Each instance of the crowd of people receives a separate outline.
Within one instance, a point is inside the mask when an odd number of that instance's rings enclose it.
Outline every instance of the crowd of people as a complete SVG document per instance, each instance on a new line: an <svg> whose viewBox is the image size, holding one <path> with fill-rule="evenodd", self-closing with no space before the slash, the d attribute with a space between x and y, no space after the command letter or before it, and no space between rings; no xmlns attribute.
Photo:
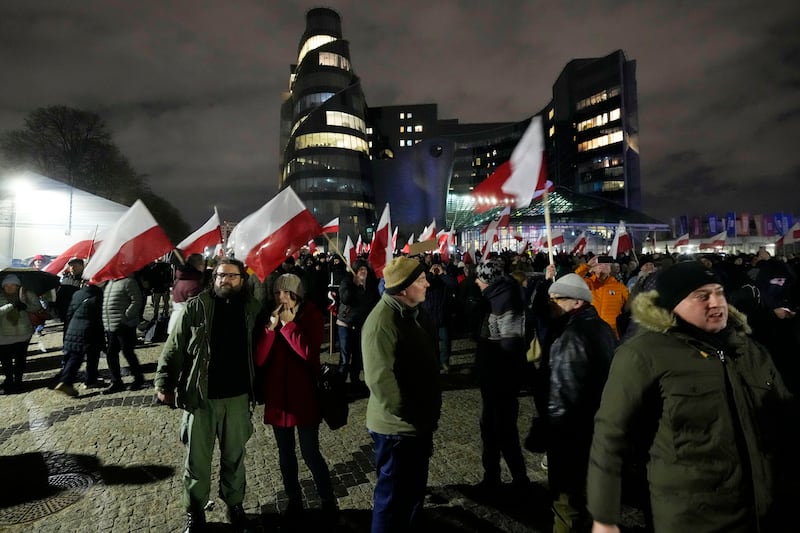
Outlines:
<svg viewBox="0 0 800 533"><path fill-rule="evenodd" d="M134 350L146 296L151 295L157 315L169 315L169 328L153 384L160 402L185 410L180 435L186 447L183 492L188 532L203 530L216 440L220 447L220 493L236 531L252 530L242 507L245 489L244 455L255 404L264 404L264 423L275 437L289 518L304 512L295 445L311 473L324 512L333 518L338 510L330 473L318 441L322 414L315 393L326 321L339 352L338 370L353 395L368 397L366 424L374 446L376 472L372 532L406 531L420 522L435 432L442 407L441 378L451 372L450 347L453 338L468 337L476 343L473 373L480 390L481 490L492 494L502 486L501 460L511 475L511 487L522 492L530 485L523 448L545 453L555 531L618 531L626 484L647 488L646 517L656 531L774 531L789 518L789 505L799 492L797 398L800 381L799 261L773 257L761 249L757 254L684 256L656 253L617 259L602 254L545 256L503 252L471 262L428 254L395 257L379 281L365 257L348 266L339 255L319 254L288 258L262 282L238 260L225 258L210 262L198 255L169 270L172 283L163 286L165 268L148 268L159 276L131 276L97 286L81 281L82 260L69 261L56 307L64 323L64 361L55 390L73 397L80 364L86 361L84 388L101 387L106 395L124 390L118 352L124 355L133 379L126 388L137 391L146 383ZM0 298L0 352L7 394L16 391L24 373L25 352L34 330L25 314L35 310L39 300L24 289L15 275L4 276ZM539 415L525 440L518 433L519 396L529 389ZM105 352L112 381L101 382L97 370L101 352Z"/></svg>

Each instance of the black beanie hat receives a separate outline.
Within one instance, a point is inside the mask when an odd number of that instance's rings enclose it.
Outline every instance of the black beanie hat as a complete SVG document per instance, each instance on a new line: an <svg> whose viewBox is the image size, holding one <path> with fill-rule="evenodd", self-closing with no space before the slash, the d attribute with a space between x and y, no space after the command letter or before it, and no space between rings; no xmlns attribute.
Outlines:
<svg viewBox="0 0 800 533"><path fill-rule="evenodd" d="M676 263L657 273L656 282L656 290L658 294L657 302L659 306L671 311L685 298L695 290L707 284L722 284L720 277L713 271L708 269L697 261Z"/></svg>

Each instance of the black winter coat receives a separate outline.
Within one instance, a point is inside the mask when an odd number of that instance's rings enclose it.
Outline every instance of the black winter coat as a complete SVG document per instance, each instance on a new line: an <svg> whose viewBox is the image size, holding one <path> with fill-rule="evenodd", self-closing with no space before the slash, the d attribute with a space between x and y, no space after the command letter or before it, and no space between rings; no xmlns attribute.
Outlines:
<svg viewBox="0 0 800 533"><path fill-rule="evenodd" d="M74 294L67 311L67 329L64 334L63 347L64 352L70 352L85 353L94 350L101 350L105 348L105 334L102 319L102 310L103 290L95 285L86 285Z"/></svg>

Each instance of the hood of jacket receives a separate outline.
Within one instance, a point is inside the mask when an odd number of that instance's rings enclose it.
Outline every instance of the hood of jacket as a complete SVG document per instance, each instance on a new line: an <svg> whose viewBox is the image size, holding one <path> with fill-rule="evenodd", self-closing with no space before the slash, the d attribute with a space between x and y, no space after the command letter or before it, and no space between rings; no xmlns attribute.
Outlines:
<svg viewBox="0 0 800 533"><path fill-rule="evenodd" d="M655 289L641 293L634 298L631 304L631 318L645 329L661 333L665 333L678 327L677 318L675 314L656 304L658 293ZM747 322L746 316L732 305L728 304L728 324L737 335L750 334L751 330Z"/></svg>

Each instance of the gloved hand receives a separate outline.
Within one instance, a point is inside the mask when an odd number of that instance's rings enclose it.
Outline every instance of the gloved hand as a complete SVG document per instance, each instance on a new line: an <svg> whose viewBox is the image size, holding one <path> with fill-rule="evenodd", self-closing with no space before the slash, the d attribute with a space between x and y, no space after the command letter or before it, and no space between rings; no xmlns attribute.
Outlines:
<svg viewBox="0 0 800 533"><path fill-rule="evenodd" d="M27 305L22 301L18 301L14 303L15 308L20 311L24 311L27 310Z"/></svg>

